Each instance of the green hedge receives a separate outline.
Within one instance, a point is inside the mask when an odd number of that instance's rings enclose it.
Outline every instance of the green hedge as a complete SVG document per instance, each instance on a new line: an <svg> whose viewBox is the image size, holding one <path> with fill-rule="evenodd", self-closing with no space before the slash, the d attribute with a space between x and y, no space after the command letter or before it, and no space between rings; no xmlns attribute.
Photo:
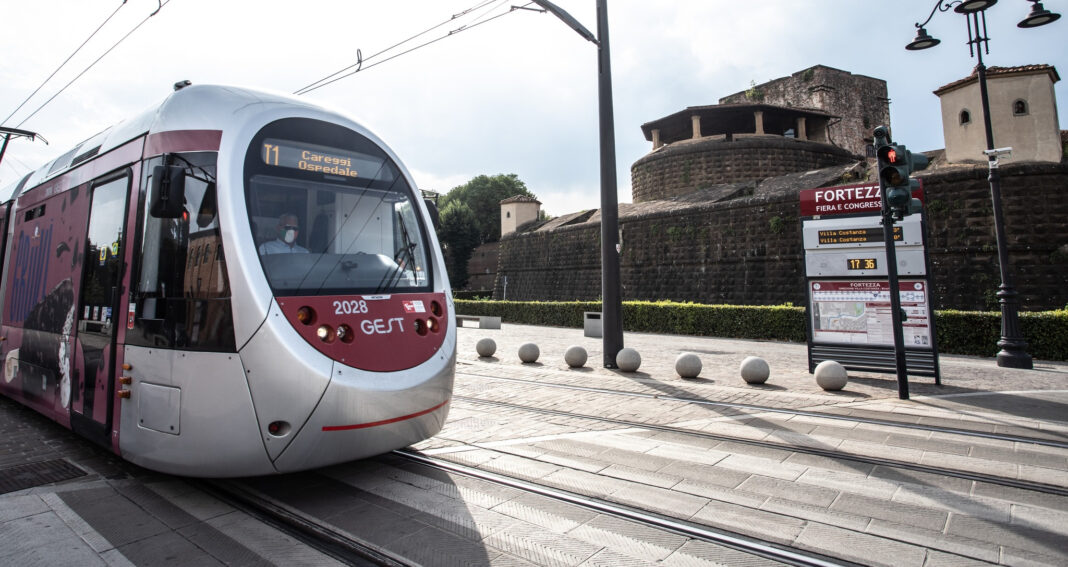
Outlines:
<svg viewBox="0 0 1068 567"><path fill-rule="evenodd" d="M670 334L800 342L806 342L806 316L804 307L787 306L750 306L708 305L688 303L627 301L623 303L623 322L626 331ZM584 312L601 310L601 302L522 302L455 299L456 309L461 314L500 316L503 321L520 324L582 328ZM994 357L999 349L996 344L1000 338L1001 315L997 312L970 312L947 310L934 313L939 352ZM1036 359L1051 360L1068 360L1068 309L1055 311L1020 313L1020 331L1029 344L1027 351Z"/></svg>

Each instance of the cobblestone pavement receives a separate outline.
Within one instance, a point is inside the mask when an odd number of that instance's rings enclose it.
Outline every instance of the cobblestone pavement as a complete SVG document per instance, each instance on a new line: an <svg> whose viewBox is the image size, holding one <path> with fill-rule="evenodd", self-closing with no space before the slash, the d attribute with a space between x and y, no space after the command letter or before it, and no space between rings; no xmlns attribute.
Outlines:
<svg viewBox="0 0 1068 567"><path fill-rule="evenodd" d="M808 372L806 345L627 333L624 344L639 351L643 364L634 374L601 368L600 340L584 337L581 330L507 325L502 330L460 329L456 400L445 431L419 448L448 460L618 502L719 529L870 565L1068 564L1068 448L886 425L843 422L833 416L859 416L889 421L1045 439L1053 445L1068 443L1068 364L1037 361L1033 371L999 369L991 358L941 356L942 386L927 378L910 379L911 400L900 400L894 374L853 374L842 392L825 392ZM748 386L739 376L739 365L746 356L759 356L768 361L772 375L765 386ZM681 379L674 371L674 359L683 351L699 354L704 368L697 379ZM1046 494L983 480L983 475L1060 487L1060 494ZM826 456L833 452L931 467L928 472ZM564 363L563 354L572 345L584 346L590 355L587 366L575 369ZM536 363L521 363L517 353L521 344L537 343L541 354ZM671 426L716 435L707 439L647 428L642 425ZM474 347L481 338L493 338L498 349L493 357L478 357ZM772 411L783 407L831 415L789 415ZM942 469L979 475L973 478L939 474ZM723 404L758 406L741 409Z"/></svg>
<svg viewBox="0 0 1068 567"><path fill-rule="evenodd" d="M853 374L843 391L824 392L808 373L806 345L643 334L625 334L625 344L642 354L642 366L633 374L601 368L600 339L583 337L581 330L505 324L501 330L460 329L454 401L444 431L414 448L432 457L577 494L593 497L696 525L867 565L1067 565L1068 554L1068 363L1037 361L1033 371L1001 369L989 358L941 356L942 386L927 378L910 379L911 399L901 401L893 374ZM0 565L329 565L332 559L197 490L182 479L144 471L94 447L25 408L0 397L0 481L14 483L0 494ZM293 508L421 565L756 565L753 557L493 483L381 457L304 473L249 481ZM768 361L772 374L765 385L749 386L739 377L739 364L749 355ZM674 360L682 351L698 354L704 367L697 379L682 379L674 371ZM571 344L585 347L590 357L585 368L569 368L562 355ZM541 354L537 362L524 364L517 357L520 344L537 343ZM498 347L494 357L480 358L473 347L482 338L492 338ZM26 475L48 480L20 489L16 483ZM880 419L880 424L839 419L853 416ZM1012 483L1038 483L1045 492ZM23 470L28 463L48 470Z"/></svg>

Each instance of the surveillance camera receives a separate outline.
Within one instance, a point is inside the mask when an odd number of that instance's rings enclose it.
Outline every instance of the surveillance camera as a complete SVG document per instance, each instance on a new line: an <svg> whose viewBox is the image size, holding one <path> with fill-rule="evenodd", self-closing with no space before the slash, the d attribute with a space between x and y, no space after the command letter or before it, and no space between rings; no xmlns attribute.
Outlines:
<svg viewBox="0 0 1068 567"><path fill-rule="evenodd" d="M1004 158L1006 159L1011 158L1012 151L1012 147L1004 147L1002 148L997 148L988 150L984 150L984 154L988 156L993 156L997 158Z"/></svg>
<svg viewBox="0 0 1068 567"><path fill-rule="evenodd" d="M879 126L875 128L873 135L877 138L889 138L889 133L887 126Z"/></svg>

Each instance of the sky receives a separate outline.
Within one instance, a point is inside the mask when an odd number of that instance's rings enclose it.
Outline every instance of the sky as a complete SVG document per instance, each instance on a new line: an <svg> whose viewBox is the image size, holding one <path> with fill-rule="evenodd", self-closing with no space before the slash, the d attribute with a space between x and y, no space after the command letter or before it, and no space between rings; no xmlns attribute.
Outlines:
<svg viewBox="0 0 1068 567"><path fill-rule="evenodd" d="M2 125L37 132L48 142L12 139L0 167L0 189L114 123L160 103L180 79L199 84L231 84L292 93L355 63L360 52L364 63L359 72L301 96L354 117L377 134L395 151L422 189L445 193L479 175L515 173L553 216L600 207L597 48L551 14L509 9L512 5L535 7L523 0L33 0L0 0L0 118ZM723 96L820 64L887 81L894 140L920 151L944 148L937 88L970 74L977 61L968 52L965 16L937 11L925 28L943 44L915 53L903 49L936 5L929 0L762 0L608 0L609 28L619 203L631 202L630 166L652 149L639 126L691 106L714 104ZM1067 16L1043 28L1017 29L1032 4L1024 0L1002 0L986 12L991 53L982 55L987 66L1049 64L1068 74L1068 1L1047 0L1044 7ZM596 34L596 0L556 0L556 4ZM1068 87L1063 80L1055 85L1061 129L1068 129ZM429 45L391 59L386 58L433 40ZM422 32L428 32L391 51L385 50Z"/></svg>

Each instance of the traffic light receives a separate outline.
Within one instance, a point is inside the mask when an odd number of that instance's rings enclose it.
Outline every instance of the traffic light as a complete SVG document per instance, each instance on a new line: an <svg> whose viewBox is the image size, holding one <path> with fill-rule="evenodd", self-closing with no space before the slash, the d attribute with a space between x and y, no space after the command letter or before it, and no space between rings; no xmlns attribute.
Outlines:
<svg viewBox="0 0 1068 567"><path fill-rule="evenodd" d="M928 158L922 154L913 154L903 145L891 143L886 127L880 127L875 130L876 152L880 185L884 193L886 204L895 219L902 220L904 216L921 211L920 200L912 198L913 189L918 187L919 182L910 178L911 173L926 168L929 162Z"/></svg>
<svg viewBox="0 0 1068 567"><path fill-rule="evenodd" d="M911 186L909 182L909 172L907 152L904 147L892 144L888 144L878 149L877 153L880 181L885 197L886 205L893 211L894 217L900 220L904 215L904 210L908 207L911 197Z"/></svg>

